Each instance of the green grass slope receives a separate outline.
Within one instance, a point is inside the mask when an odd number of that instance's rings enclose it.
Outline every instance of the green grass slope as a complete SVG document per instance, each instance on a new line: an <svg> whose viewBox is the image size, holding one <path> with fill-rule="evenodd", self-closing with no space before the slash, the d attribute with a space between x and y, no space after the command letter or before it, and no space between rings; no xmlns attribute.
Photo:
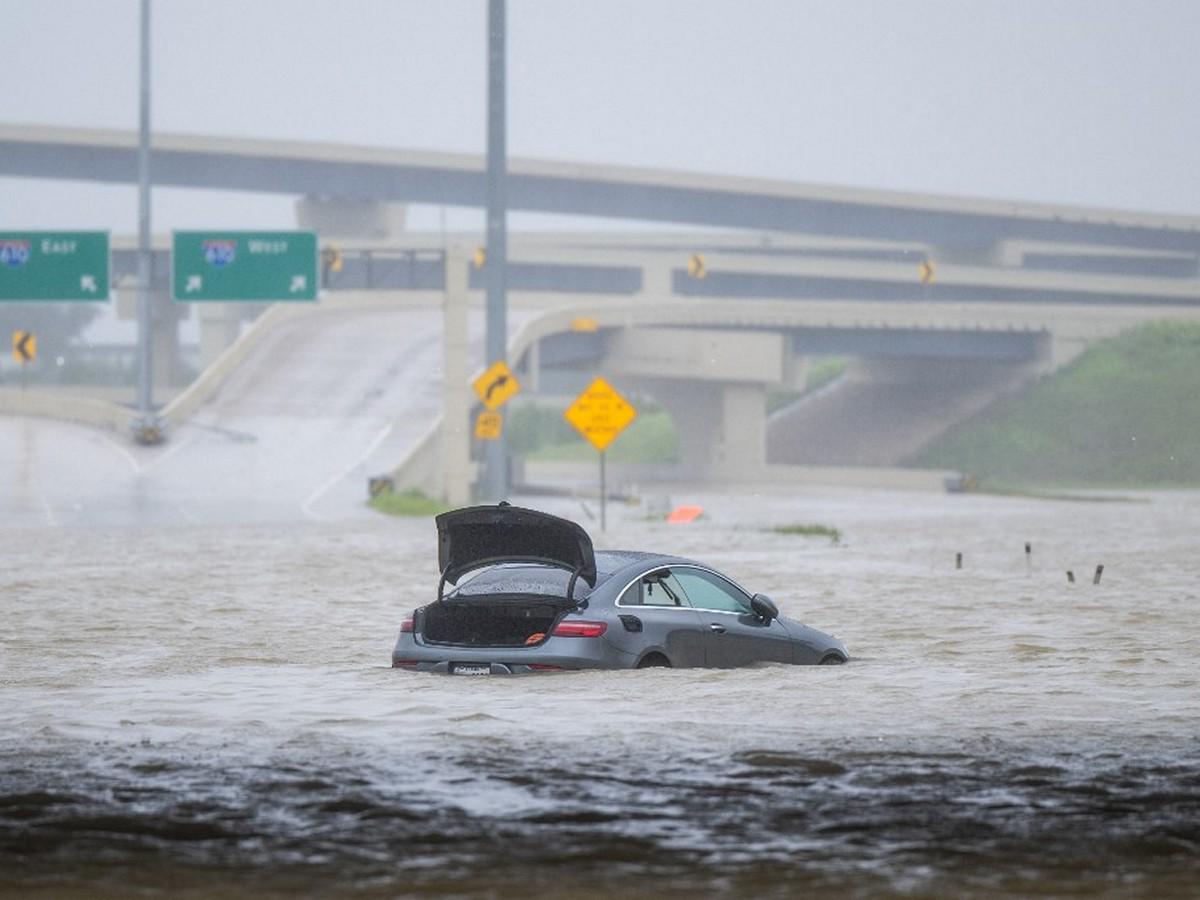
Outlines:
<svg viewBox="0 0 1200 900"><path fill-rule="evenodd" d="M1028 484L1158 486L1200 485L1200 324L1150 323L1094 346L1061 371L1042 380L1021 395L1001 400L980 414L953 428L910 460L920 466L953 468L978 475L985 484L1024 485Z"/></svg>

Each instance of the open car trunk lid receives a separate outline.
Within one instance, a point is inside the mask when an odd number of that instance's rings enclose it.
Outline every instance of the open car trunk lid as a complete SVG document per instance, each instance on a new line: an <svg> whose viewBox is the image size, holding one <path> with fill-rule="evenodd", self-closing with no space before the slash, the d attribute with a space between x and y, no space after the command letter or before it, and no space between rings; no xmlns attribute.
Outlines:
<svg viewBox="0 0 1200 900"><path fill-rule="evenodd" d="M502 504L498 506L475 506L443 513L436 517L439 545L439 565L443 583L455 584L462 575L479 567L505 562L537 563L562 568L594 587L598 576L592 543L586 531L576 523L539 511Z"/></svg>

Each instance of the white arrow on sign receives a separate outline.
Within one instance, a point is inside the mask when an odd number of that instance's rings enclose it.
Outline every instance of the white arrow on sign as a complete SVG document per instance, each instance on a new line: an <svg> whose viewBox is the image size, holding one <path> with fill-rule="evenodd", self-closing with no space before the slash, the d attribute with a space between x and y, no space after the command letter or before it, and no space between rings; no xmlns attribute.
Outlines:
<svg viewBox="0 0 1200 900"><path fill-rule="evenodd" d="M185 293L199 292L202 288L202 277L197 275L189 275L186 282L185 289Z"/></svg>
<svg viewBox="0 0 1200 900"><path fill-rule="evenodd" d="M92 293L97 293L98 289L95 276L86 274L80 277L80 290Z"/></svg>
<svg viewBox="0 0 1200 900"><path fill-rule="evenodd" d="M289 290L290 293L302 292L306 290L307 280L306 275L294 275L292 278Z"/></svg>

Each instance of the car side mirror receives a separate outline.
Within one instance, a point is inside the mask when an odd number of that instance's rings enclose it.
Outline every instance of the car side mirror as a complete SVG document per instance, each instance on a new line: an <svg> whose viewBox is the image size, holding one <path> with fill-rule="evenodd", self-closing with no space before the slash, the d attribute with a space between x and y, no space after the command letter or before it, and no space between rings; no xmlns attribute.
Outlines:
<svg viewBox="0 0 1200 900"><path fill-rule="evenodd" d="M779 610L773 600L767 596L762 594L754 594L751 599L751 605L753 612L764 621L768 623L779 617Z"/></svg>

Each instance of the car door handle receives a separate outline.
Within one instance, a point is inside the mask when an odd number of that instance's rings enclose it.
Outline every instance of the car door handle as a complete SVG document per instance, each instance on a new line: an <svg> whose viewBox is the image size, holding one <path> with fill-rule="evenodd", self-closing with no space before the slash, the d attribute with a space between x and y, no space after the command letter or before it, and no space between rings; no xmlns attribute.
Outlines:
<svg viewBox="0 0 1200 900"><path fill-rule="evenodd" d="M726 632L725 626L715 623L711 623L709 627L714 633L722 634Z"/></svg>

